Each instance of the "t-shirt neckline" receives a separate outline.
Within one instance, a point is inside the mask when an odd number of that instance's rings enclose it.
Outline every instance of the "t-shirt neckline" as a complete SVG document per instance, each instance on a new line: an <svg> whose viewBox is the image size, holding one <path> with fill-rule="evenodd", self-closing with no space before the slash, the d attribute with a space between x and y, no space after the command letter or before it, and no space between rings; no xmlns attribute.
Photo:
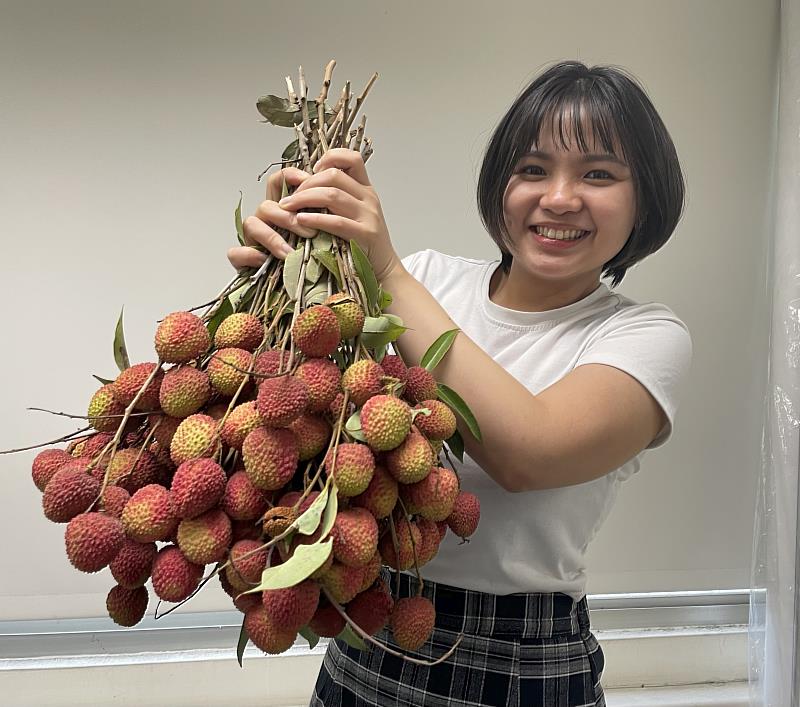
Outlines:
<svg viewBox="0 0 800 707"><path fill-rule="evenodd" d="M586 308L610 293L608 286L602 281L595 290L585 297L569 305L562 307L540 312L533 312L516 310L504 307L493 302L489 297L489 288L492 276L500 264L501 260L494 260L485 264L480 286L480 302L485 314L490 318L506 326L525 327L535 327L558 322Z"/></svg>

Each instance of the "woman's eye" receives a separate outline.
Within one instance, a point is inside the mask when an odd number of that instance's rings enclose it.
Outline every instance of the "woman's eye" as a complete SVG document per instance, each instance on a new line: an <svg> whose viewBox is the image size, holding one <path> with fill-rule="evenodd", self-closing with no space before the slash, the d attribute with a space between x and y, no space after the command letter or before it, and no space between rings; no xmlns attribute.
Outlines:
<svg viewBox="0 0 800 707"><path fill-rule="evenodd" d="M611 179L613 178L611 174L604 170L593 170L586 175L591 179ZM605 175L606 176L593 177L589 177L593 174Z"/></svg>
<svg viewBox="0 0 800 707"><path fill-rule="evenodd" d="M589 179L598 180L604 180L613 179L613 175L604 170L592 170L586 175ZM543 172L542 168L538 165L526 165L521 168L520 172L529 176L540 176L541 172ZM539 169L539 172L535 171Z"/></svg>

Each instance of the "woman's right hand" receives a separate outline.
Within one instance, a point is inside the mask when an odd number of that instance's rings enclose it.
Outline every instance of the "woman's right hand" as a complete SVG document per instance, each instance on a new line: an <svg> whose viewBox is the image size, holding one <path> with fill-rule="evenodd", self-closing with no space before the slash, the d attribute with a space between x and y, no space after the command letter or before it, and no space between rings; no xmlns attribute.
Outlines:
<svg viewBox="0 0 800 707"><path fill-rule="evenodd" d="M253 215L242 221L245 246L232 247L227 251L227 256L232 266L238 270L244 268L257 268L266 260L266 255L250 246L261 245L270 253L283 260L292 250L285 240L273 227L283 228L302 237L314 237L316 230L299 225L296 213L282 208L277 203L281 197L283 178L288 185L295 188L312 175L294 167L287 167L271 175L267 181L267 199L260 204Z"/></svg>

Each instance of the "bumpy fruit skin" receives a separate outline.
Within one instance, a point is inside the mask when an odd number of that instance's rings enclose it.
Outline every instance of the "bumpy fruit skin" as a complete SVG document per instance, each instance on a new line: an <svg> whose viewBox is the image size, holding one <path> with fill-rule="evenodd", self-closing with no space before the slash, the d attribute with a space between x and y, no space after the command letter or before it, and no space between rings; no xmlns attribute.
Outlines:
<svg viewBox="0 0 800 707"><path fill-rule="evenodd" d="M408 367L406 385L404 394L407 398L416 403L420 403L424 401L437 398L438 394L438 389L437 384L432 374L424 368L419 366Z"/></svg>
<svg viewBox="0 0 800 707"><path fill-rule="evenodd" d="M240 348L252 352L258 347L264 336L264 328L258 318L248 313L241 312L229 315L221 322L214 335L214 344L218 349L227 348Z"/></svg>
<svg viewBox="0 0 800 707"><path fill-rule="evenodd" d="M473 534L477 528L480 518L480 503L478 497L470 492L460 491L456 498L450 515L445 519L449 528L458 536L464 540Z"/></svg>
<svg viewBox="0 0 800 707"><path fill-rule="evenodd" d="M212 386L216 391L225 396L230 396L234 395L246 377L252 365L253 355L248 350L237 348L226 348L217 351L210 359L206 369Z"/></svg>
<svg viewBox="0 0 800 707"><path fill-rule="evenodd" d="M368 510L361 508L342 509L338 512L331 530L330 534L333 539L333 552L335 560L352 567L362 567L368 564L377 550L378 538L378 528L377 521Z"/></svg>
<svg viewBox="0 0 800 707"><path fill-rule="evenodd" d="M179 418L175 418L161 414L155 414L148 416L149 427L153 430L153 437L159 444L168 451L175 432L183 420Z"/></svg>
<svg viewBox="0 0 800 707"><path fill-rule="evenodd" d="M89 509L100 491L100 482L82 470L65 467L54 475L45 489L42 499L44 515L50 520L57 523L67 522Z"/></svg>
<svg viewBox="0 0 800 707"><path fill-rule="evenodd" d="M257 410L255 401L249 401L235 406L221 428L220 434L223 442L228 446L235 449L241 450L242 444L248 433L257 427L261 426L265 423Z"/></svg>
<svg viewBox="0 0 800 707"><path fill-rule="evenodd" d="M245 471L236 471L228 480L219 506L234 520L247 521L252 521L262 516L268 507L268 497L264 492L254 486Z"/></svg>
<svg viewBox="0 0 800 707"><path fill-rule="evenodd" d="M294 376L305 384L308 394L308 412L321 412L327 409L341 390L341 381L342 375L337 365L331 360L324 358L313 358L307 360L299 365Z"/></svg>
<svg viewBox="0 0 800 707"><path fill-rule="evenodd" d="M156 483L160 477L159 463L151 452L133 447L117 450L108 467L108 482L121 487L132 493L149 484Z"/></svg>
<svg viewBox="0 0 800 707"><path fill-rule="evenodd" d="M98 433L92 435L85 440L78 456L82 458L92 459L98 455L113 437L110 433ZM110 452L106 452L107 456ZM105 455L105 459L109 458Z"/></svg>
<svg viewBox="0 0 800 707"><path fill-rule="evenodd" d="M289 649L297 638L297 632L277 627L269 615L268 610L262 605L258 605L249 609L245 614L244 627L251 641L262 651L269 654L279 654Z"/></svg>
<svg viewBox="0 0 800 707"><path fill-rule="evenodd" d="M65 451L60 449L46 449L35 456L32 466L32 478L36 486L40 491L44 491L47 484L57 472L65 465L73 461L73 457Z"/></svg>
<svg viewBox="0 0 800 707"><path fill-rule="evenodd" d="M411 501L418 514L433 521L441 521L446 519L452 512L456 498L459 492L458 478L452 470L442 467L433 467L426 478L408 487Z"/></svg>
<svg viewBox="0 0 800 707"><path fill-rule="evenodd" d="M256 409L266 425L272 427L285 427L303 414L307 408L309 400L307 388L303 382L291 375L286 375L264 380L260 385L256 402Z"/></svg>
<svg viewBox="0 0 800 707"><path fill-rule="evenodd" d="M116 430L121 420L121 417L106 417L104 416L123 415L125 408L114 396L114 384L106 384L96 391L92 397L89 404L87 414L89 423L99 432L112 432Z"/></svg>
<svg viewBox="0 0 800 707"><path fill-rule="evenodd" d="M344 390L350 392L350 400L358 406L362 405L372 396L381 393L383 386L383 380L384 372L380 365L374 361L367 359L363 359L350 365L343 373L341 383Z"/></svg>
<svg viewBox="0 0 800 707"><path fill-rule="evenodd" d="M416 524L403 517L396 517L394 520L399 549L399 557L394 547L391 532L387 531L379 540L379 551L385 564L400 571L407 570L414 566L415 553L419 553L422 543L422 535Z"/></svg>
<svg viewBox="0 0 800 707"><path fill-rule="evenodd" d="M333 476L337 486L339 494L346 498L362 494L367 488L374 474L375 464L374 456L366 445L357 443L340 443L336 449L335 467L333 466L334 450L332 449L327 453L324 463L326 473Z"/></svg>
<svg viewBox="0 0 800 707"><path fill-rule="evenodd" d="M267 556L267 549L263 549L263 543L256 540L240 540L233 544L230 553L230 563L225 570L226 579L237 593L246 591L254 587L259 583L262 573L266 566Z"/></svg>
<svg viewBox="0 0 800 707"><path fill-rule="evenodd" d="M136 588L128 588L118 585L112 588L107 596L106 605L110 618L117 624L124 627L132 627L141 621L146 611L148 603L148 591L143 585Z"/></svg>
<svg viewBox="0 0 800 707"><path fill-rule="evenodd" d="M152 585L155 593L162 600L172 602L179 602L187 598L198 587L203 571L203 566L191 563L175 545L169 545L162 548L158 553L153 563L152 574Z"/></svg>
<svg viewBox="0 0 800 707"><path fill-rule="evenodd" d="M408 651L416 651L431 637L435 623L435 609L430 600L421 596L400 598L395 604L390 617L390 623L394 639L398 646Z"/></svg>
<svg viewBox="0 0 800 707"><path fill-rule="evenodd" d="M345 604L351 601L358 593L362 584L364 569L353 567L334 561L328 570L321 575L320 580L323 587L327 589L334 601L340 604Z"/></svg>
<svg viewBox="0 0 800 707"><path fill-rule="evenodd" d="M161 383L159 394L159 400L161 408L166 415L177 418L184 418L197 412L209 399L211 392L209 378L206 372L190 366L180 366L171 369L166 372Z"/></svg>
<svg viewBox="0 0 800 707"><path fill-rule="evenodd" d="M358 594L346 607L346 612L353 621L369 635L375 635L386 626L392 611L394 603L386 583L381 580L369 589Z"/></svg>
<svg viewBox="0 0 800 707"><path fill-rule="evenodd" d="M188 560L201 565L217 562L223 559L232 541L231 519L220 509L213 509L197 517L180 521L177 531L177 544Z"/></svg>
<svg viewBox="0 0 800 707"><path fill-rule="evenodd" d="M419 517L415 522L420 531L421 537L421 541L420 546L417 550L417 555L418 565L422 566L431 560L437 554L440 542L440 537L438 528L435 522L425 518Z"/></svg>
<svg viewBox="0 0 800 707"><path fill-rule="evenodd" d="M288 427L293 433L297 442L300 461L306 461L313 458L327 447L332 433L331 425L323 418L317 415L310 415L306 414L293 421Z"/></svg>
<svg viewBox="0 0 800 707"><path fill-rule="evenodd" d="M120 519L124 508L131 496L129 492L121 487L117 486L107 486L103 491L99 506L102 511Z"/></svg>
<svg viewBox="0 0 800 707"><path fill-rule="evenodd" d="M337 317L333 310L324 305L317 305L307 309L298 316L291 330L291 334L296 346L308 357L323 357L327 356L335 351L341 338L341 334Z"/></svg>
<svg viewBox="0 0 800 707"><path fill-rule="evenodd" d="M309 624L309 628L319 636L332 638L338 635L344 628L345 624L345 620L333 605L329 603L321 604Z"/></svg>
<svg viewBox="0 0 800 707"><path fill-rule="evenodd" d="M379 577L382 565L382 559L379 551L376 548L376 551L368 563L363 568L364 574L359 592L367 591Z"/></svg>
<svg viewBox="0 0 800 707"><path fill-rule="evenodd" d="M227 478L221 466L212 459L204 458L190 460L180 465L174 475L171 486L171 499L173 511L178 518L184 519L198 516L215 506L223 496L227 482Z"/></svg>
<svg viewBox="0 0 800 707"><path fill-rule="evenodd" d="M311 620L318 607L320 594L320 587L318 583L310 579L306 579L297 585L282 589L264 591L262 602L277 629L296 632Z"/></svg>
<svg viewBox="0 0 800 707"><path fill-rule="evenodd" d="M257 387L260 386L262 382L268 378L287 372L290 355L288 351L278 350L267 350L258 354L255 358L253 365L253 379Z"/></svg>
<svg viewBox="0 0 800 707"><path fill-rule="evenodd" d="M335 314L339 323L341 339L349 339L353 338L362 332L365 319L365 314L363 308L351 297L344 293L336 293L325 300L323 304L331 308Z"/></svg>
<svg viewBox="0 0 800 707"><path fill-rule="evenodd" d="M157 552L155 542L141 543L126 538L121 548L110 564L111 574L120 586L131 589L143 586L150 577L153 562Z"/></svg>
<svg viewBox="0 0 800 707"><path fill-rule="evenodd" d="M111 516L95 512L87 512L79 515L69 521L65 534L66 553L69 560L76 569L89 573L97 572L107 566L114 558L122 546L125 537L122 526L119 520Z"/></svg>
<svg viewBox="0 0 800 707"><path fill-rule="evenodd" d="M242 454L246 473L254 486L262 490L276 490L285 485L293 476L299 459L299 455L293 432L283 428L258 427L248 434L242 446Z"/></svg>
<svg viewBox="0 0 800 707"><path fill-rule="evenodd" d="M417 430L416 426L412 426L411 432L399 446L388 452L385 458L387 469L397 481L403 484L411 484L422 480L427 476L434 461L434 456L428 440Z"/></svg>
<svg viewBox="0 0 800 707"><path fill-rule="evenodd" d="M387 517L395 507L398 497L398 483L384 467L377 464L372 478L366 490L351 499L351 505L365 508L377 519Z"/></svg>
<svg viewBox="0 0 800 707"><path fill-rule="evenodd" d="M176 429L170 444L170 456L173 462L177 466L191 459L213 456L219 444L219 434L217 428L217 421L209 415L199 413L185 418Z"/></svg>
<svg viewBox="0 0 800 707"><path fill-rule="evenodd" d="M130 539L143 543L167 540L174 532L178 523L178 519L173 510L169 491L161 485L151 484L135 492L123 509L121 520L125 533Z"/></svg>
<svg viewBox="0 0 800 707"><path fill-rule="evenodd" d="M381 360L380 364L386 375L396 378L401 382L405 384L408 370L405 364L399 356L395 354L388 354Z"/></svg>
<svg viewBox="0 0 800 707"><path fill-rule="evenodd" d="M157 363L138 363L124 370L118 375L113 384L114 399L125 408L132 402L152 372L157 367ZM135 409L143 411L155 410L159 409L159 392L164 373L160 369L146 388L137 402Z"/></svg>
<svg viewBox="0 0 800 707"><path fill-rule="evenodd" d="M455 433L457 425L455 414L446 404L439 400L429 399L417 405L415 409L426 408L430 410L430 415L420 414L415 417L414 424L428 439L438 441L447 439Z"/></svg>
<svg viewBox="0 0 800 707"><path fill-rule="evenodd" d="M395 448L401 444L411 429L412 417L411 410L407 403L394 396L388 395L375 395L367 400L362 407L360 417L362 431L370 447L379 451L387 451Z"/></svg>
<svg viewBox="0 0 800 707"><path fill-rule="evenodd" d="M156 351L163 362L170 363L184 363L192 360L203 354L210 347L210 336L205 325L199 317L189 312L176 312L168 315L163 319L157 328L154 342Z"/></svg>

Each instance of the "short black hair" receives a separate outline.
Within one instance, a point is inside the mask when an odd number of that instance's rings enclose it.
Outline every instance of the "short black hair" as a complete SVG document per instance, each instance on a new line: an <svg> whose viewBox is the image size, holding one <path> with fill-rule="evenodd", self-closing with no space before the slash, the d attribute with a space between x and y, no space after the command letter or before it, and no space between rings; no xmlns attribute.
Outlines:
<svg viewBox="0 0 800 707"><path fill-rule="evenodd" d="M514 168L523 155L536 145L543 125L551 124L555 143L557 136L563 149L569 149L563 116L571 113L571 129L582 152L589 152L582 122L585 117L593 135L608 153L616 154L613 144L617 141L630 168L635 188L637 210L634 228L621 251L603 266L602 277L612 277L611 288L621 282L628 268L661 248L671 236L682 215L685 196L685 185L677 153L669 133L655 108L636 78L620 67L599 65L591 68L579 61L562 61L546 69L523 90L497 125L486 149L479 176L477 191L478 208L482 222L501 251L501 266L508 273L513 257L509 251L510 241L503 214L504 192Z"/></svg>

